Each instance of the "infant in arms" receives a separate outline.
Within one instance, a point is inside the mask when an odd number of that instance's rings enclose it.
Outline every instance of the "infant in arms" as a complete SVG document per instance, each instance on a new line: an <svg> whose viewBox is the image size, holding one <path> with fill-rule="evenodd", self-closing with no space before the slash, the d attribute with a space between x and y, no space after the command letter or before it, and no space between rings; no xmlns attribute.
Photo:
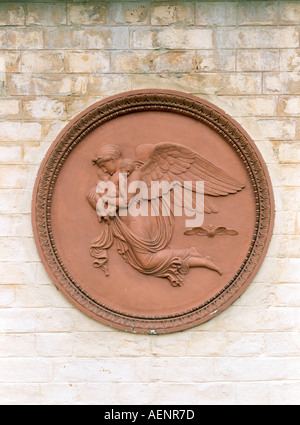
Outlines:
<svg viewBox="0 0 300 425"><path fill-rule="evenodd" d="M127 187L125 175L127 178L135 169L135 164L133 160L129 159L123 159L118 170L114 173L108 181L101 180L98 184L96 189L97 193L101 195L97 203L96 208L97 213L101 222L101 218L110 223L110 218L115 216L117 211L118 207L122 208L127 206ZM114 187L110 185L112 183ZM117 203L117 199L118 201L118 206Z"/></svg>

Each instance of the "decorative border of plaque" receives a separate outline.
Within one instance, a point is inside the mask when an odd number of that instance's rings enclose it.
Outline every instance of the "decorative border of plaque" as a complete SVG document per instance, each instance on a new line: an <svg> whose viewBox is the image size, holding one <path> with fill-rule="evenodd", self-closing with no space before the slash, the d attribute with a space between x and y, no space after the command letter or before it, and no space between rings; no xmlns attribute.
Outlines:
<svg viewBox="0 0 300 425"><path fill-rule="evenodd" d="M75 306L96 320L119 329L140 333L160 334L178 331L198 325L210 319L222 311L241 295L251 282L264 260L272 234L274 219L274 203L271 183L266 165L254 143L242 127L222 110L206 101L192 95L170 90L146 89L122 93L108 98L91 106L71 121L58 136L45 157L39 170L34 189L32 207L32 219L34 234L39 254L46 269L55 284ZM204 123L220 134L223 138L236 152L242 160L251 180L255 197L256 213L256 224L251 243L243 263L231 281L211 299L194 309L177 314L158 317L132 317L109 309L93 298L77 285L63 262L55 245L52 229L51 216L51 202L56 181L64 163L72 151L93 129L114 118L139 111L166 111L187 116Z"/></svg>

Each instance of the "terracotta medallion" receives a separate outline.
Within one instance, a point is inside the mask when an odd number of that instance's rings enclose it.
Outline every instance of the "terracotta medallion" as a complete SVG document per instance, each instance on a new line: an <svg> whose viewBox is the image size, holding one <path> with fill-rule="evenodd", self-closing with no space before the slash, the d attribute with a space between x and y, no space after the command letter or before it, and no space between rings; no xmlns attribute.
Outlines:
<svg viewBox="0 0 300 425"><path fill-rule="evenodd" d="M32 216L35 239L43 263L54 283L74 305L93 318L113 327L138 333L159 334L173 332L192 327L211 319L235 301L252 281L264 259L272 233L274 213L272 188L265 163L248 134L229 116L217 107L197 97L179 92L163 90L138 90L113 96L93 105L76 117L58 136L45 157L38 173L33 196Z"/></svg>

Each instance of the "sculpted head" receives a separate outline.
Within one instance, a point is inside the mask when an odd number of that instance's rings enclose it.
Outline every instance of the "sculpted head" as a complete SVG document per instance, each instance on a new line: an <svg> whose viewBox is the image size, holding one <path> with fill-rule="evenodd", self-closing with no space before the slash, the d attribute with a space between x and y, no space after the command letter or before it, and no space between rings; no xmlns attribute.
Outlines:
<svg viewBox="0 0 300 425"><path fill-rule="evenodd" d="M93 164L96 165L103 170L106 174L113 175L119 168L120 164L122 160L122 153L119 147L115 145L104 145L98 151L96 156L93 160Z"/></svg>

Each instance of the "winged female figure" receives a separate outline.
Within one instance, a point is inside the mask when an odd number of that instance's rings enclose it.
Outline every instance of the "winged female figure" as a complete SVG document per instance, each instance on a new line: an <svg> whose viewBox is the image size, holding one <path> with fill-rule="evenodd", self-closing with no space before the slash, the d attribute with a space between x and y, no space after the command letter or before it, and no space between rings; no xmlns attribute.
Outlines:
<svg viewBox="0 0 300 425"><path fill-rule="evenodd" d="M156 214L144 216L140 215L121 214L121 210L124 206L124 199L118 191L116 198L116 214L103 221L98 209L97 215L100 222L100 234L93 242L90 248L90 253L94 260L94 266L102 269L108 276L108 250L116 241L118 252L128 264L138 271L144 274L168 279L173 286L182 286L184 282L184 277L191 267L204 267L222 275L221 270L210 257L202 256L195 247L180 249L173 249L169 248L173 233L175 220L173 212L168 215L162 214L163 204L163 196L159 198ZM197 192L197 181L204 181L204 212L208 214L218 212L211 198L237 193L243 189L244 185L194 151L180 144L164 143L153 145L141 145L136 148L135 169L130 173L129 181L142 181L150 191L152 182L178 182L183 185L187 181L192 182L192 191ZM124 161L121 150L117 145L103 145L92 162L98 167L98 178L107 181L114 180ZM96 211L102 196L95 185L88 193L87 198L90 204ZM133 195L128 192L125 207L130 203Z"/></svg>

